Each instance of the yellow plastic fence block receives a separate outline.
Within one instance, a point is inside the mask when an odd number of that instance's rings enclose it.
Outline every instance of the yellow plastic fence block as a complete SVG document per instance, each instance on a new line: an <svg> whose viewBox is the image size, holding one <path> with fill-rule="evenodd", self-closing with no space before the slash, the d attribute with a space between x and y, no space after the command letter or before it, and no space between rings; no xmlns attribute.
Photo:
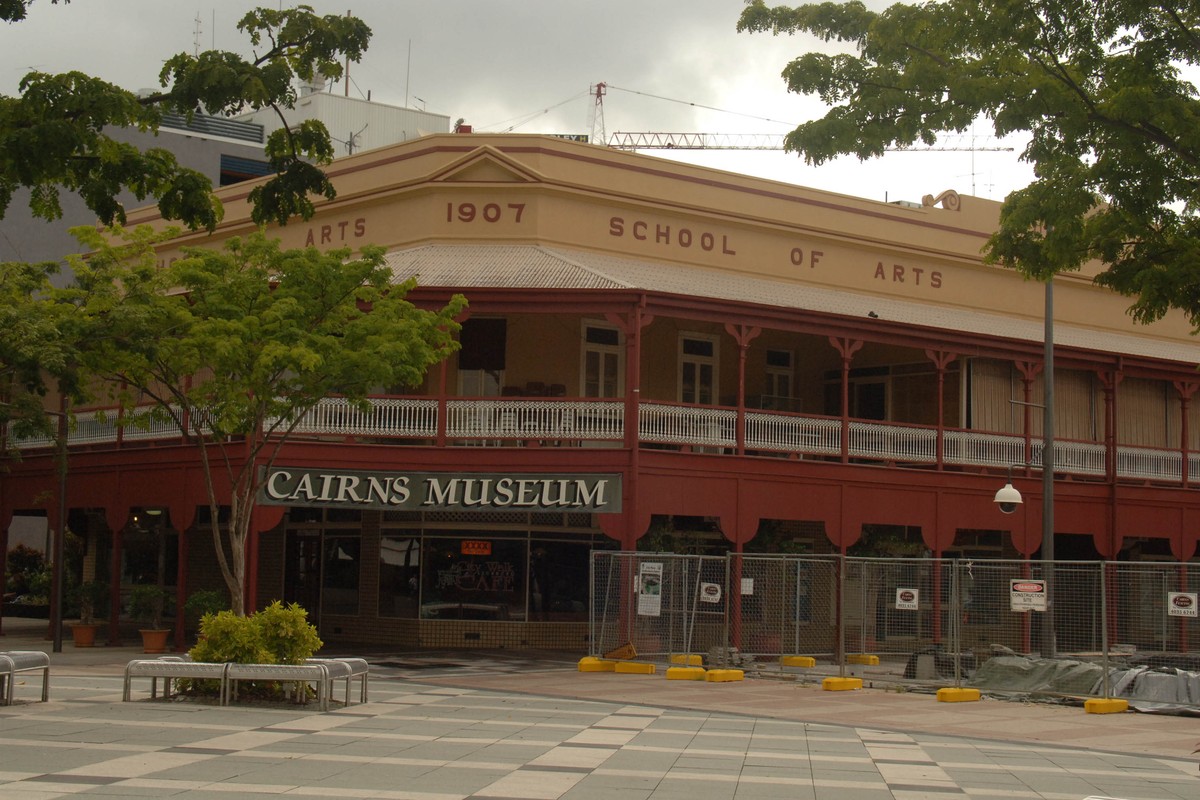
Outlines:
<svg viewBox="0 0 1200 800"><path fill-rule="evenodd" d="M676 667L669 667L666 672L666 678L669 680L692 680L701 681L706 680L706 672L702 667L694 666L678 666Z"/></svg>
<svg viewBox="0 0 1200 800"><path fill-rule="evenodd" d="M981 697L981 693L978 689L945 687L938 690L936 696L938 702L964 702L979 701Z"/></svg>
<svg viewBox="0 0 1200 800"><path fill-rule="evenodd" d="M656 670L655 664L639 662L621 661L616 663L614 671L619 674L655 674Z"/></svg>
<svg viewBox="0 0 1200 800"><path fill-rule="evenodd" d="M842 677L829 677L822 680L822 688L826 691L848 691L861 689L863 684L862 680L858 678Z"/></svg>
<svg viewBox="0 0 1200 800"><path fill-rule="evenodd" d="M704 680L708 682L727 682L740 681L744 680L744 671L739 669L713 669L706 672Z"/></svg>
<svg viewBox="0 0 1200 800"><path fill-rule="evenodd" d="M703 657L698 654L674 654L670 656L670 663L696 667L702 666L703 662Z"/></svg>
<svg viewBox="0 0 1200 800"><path fill-rule="evenodd" d="M1091 698L1084 701L1085 712L1097 714L1118 713L1124 712L1128 710L1128 701L1122 699L1112 698L1105 699L1101 698Z"/></svg>
<svg viewBox="0 0 1200 800"><path fill-rule="evenodd" d="M588 656L581 659L578 663L578 671L583 672L611 672L615 671L616 663L615 661L600 659Z"/></svg>
<svg viewBox="0 0 1200 800"><path fill-rule="evenodd" d="M880 665L879 656L872 654L849 654L847 657L847 663L874 666Z"/></svg>
<svg viewBox="0 0 1200 800"><path fill-rule="evenodd" d="M811 668L816 666L816 661L814 657L804 656L793 655L789 656L780 656L780 662L781 666L790 667Z"/></svg>

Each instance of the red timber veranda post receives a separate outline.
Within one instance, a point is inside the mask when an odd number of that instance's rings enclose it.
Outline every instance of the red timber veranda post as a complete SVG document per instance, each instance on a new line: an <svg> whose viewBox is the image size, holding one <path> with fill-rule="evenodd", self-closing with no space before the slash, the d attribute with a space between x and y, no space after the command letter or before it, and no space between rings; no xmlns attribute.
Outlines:
<svg viewBox="0 0 1200 800"><path fill-rule="evenodd" d="M1190 437L1189 414L1191 399L1200 387L1200 383L1189 381L1175 381L1174 386L1179 395L1181 420L1180 431L1181 473L1181 485L1185 490L1189 487L1189 445ZM1185 542L1183 529L1181 526L1179 545L1175 555L1180 563L1178 591L1188 592L1188 568L1183 562L1189 561L1191 557ZM1188 631L1188 618L1179 617L1179 649L1184 652L1189 650Z"/></svg>
<svg viewBox="0 0 1200 800"><path fill-rule="evenodd" d="M110 601L108 646L121 646L119 619L120 613L120 589L123 537L123 532L129 513L129 505L119 490L111 505L106 506L106 521L111 532L112 542L110 557Z"/></svg>
<svg viewBox="0 0 1200 800"><path fill-rule="evenodd" d="M174 643L176 652L187 651L186 634L186 590L189 578L188 559L188 540L187 531L194 525L196 504L185 492L185 501L173 503L168 510L172 526L177 533L177 555L176 596L175 607L176 611ZM185 478L183 486L189 485Z"/></svg>
<svg viewBox="0 0 1200 800"><path fill-rule="evenodd" d="M6 591L6 583L8 543L8 531L13 519L13 509L4 502L3 492L0 492L0 637L5 636L3 629L4 610L2 601ZM0 440L0 446L6 443ZM0 434L0 439L4 438Z"/></svg>
<svg viewBox="0 0 1200 800"><path fill-rule="evenodd" d="M641 330L653 321L654 316L645 311L645 295L640 295L636 304L628 314L605 313L606 320L620 330L625 339L626 348L623 445L628 455L628 464L623 487L623 507L620 515L618 540L622 551L636 552L638 540L649 525L644 524L641 509L638 478L640 467L639 447L640 429L639 423L641 358ZM633 611L634 559L622 558L620 581L619 630L626 632L632 642Z"/></svg>
<svg viewBox="0 0 1200 800"><path fill-rule="evenodd" d="M943 351L926 350L925 354L935 365L937 378L936 397L937 426L935 452L936 469L940 471L944 469L945 404L944 399L945 378L948 367L958 358L957 354ZM943 549L941 540L935 530L933 538L936 542L933 553L932 598L932 637L935 645L942 643L942 595L943 581L942 558ZM958 607L957 592L951 605L952 610Z"/></svg>
<svg viewBox="0 0 1200 800"><path fill-rule="evenodd" d="M849 387L850 367L853 357L864 344L862 340L857 340L829 337L829 342L840 354L842 363L841 380L841 459L843 463L849 463Z"/></svg>
<svg viewBox="0 0 1200 800"><path fill-rule="evenodd" d="M726 322L725 329L738 345L738 375L736 433L736 452L739 456L745 454L745 413L746 363L748 351L751 342L761 334L761 327L741 325Z"/></svg>
<svg viewBox="0 0 1200 800"><path fill-rule="evenodd" d="M959 357L955 352L927 350L925 352L927 358L934 364L936 371L936 384L937 422L935 452L936 469L940 471L944 469L945 413L945 400L944 396L945 380L948 368ZM939 596L935 594L935 600Z"/></svg>
<svg viewBox="0 0 1200 800"><path fill-rule="evenodd" d="M738 378L736 432L736 451L739 456L745 454L745 373L747 354L751 342L760 335L762 329L758 327L726 323L725 329L738 345ZM729 585L730 625L728 646L739 647L742 640L742 594L741 589L744 545L741 531L734 534L734 555Z"/></svg>
<svg viewBox="0 0 1200 800"><path fill-rule="evenodd" d="M841 378L841 458L843 463L849 463L849 385L850 367L853 357L864 344L862 340L840 339L836 337L829 337L829 342L840 354L842 363ZM844 599L847 544L850 539L850 532L843 530L840 539L835 603L837 638L835 653L839 666L839 677L845 677L845 634ZM862 530L854 532L853 539L857 540Z"/></svg>

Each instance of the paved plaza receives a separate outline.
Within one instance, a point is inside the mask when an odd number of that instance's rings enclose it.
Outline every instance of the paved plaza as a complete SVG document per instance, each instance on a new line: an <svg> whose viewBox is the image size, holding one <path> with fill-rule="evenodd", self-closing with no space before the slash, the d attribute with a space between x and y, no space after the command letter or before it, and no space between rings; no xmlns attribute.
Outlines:
<svg viewBox="0 0 1200 800"><path fill-rule="evenodd" d="M578 673L572 661L518 654L368 654L372 663L369 703L336 704L328 714L309 707L216 706L192 701L150 701L147 680L134 685L134 702L121 702L123 664L139 655L133 647L74 651L68 642L63 653L53 654L49 703L40 703L40 678L34 673L17 682L14 705L0 708L0 799L14 800L88 796L257 799L271 797L376 798L439 800L636 798L641 799L764 798L870 800L967 797L1078 800L1091 796L1168 800L1200 798L1200 774L1191 751L1200 740L1200 720L1144 714L1088 715L1078 708L987 700L976 703L937 703L932 696L875 689L826 693L815 687L762 679L720 685L666 680L661 676ZM44 649L50 644L12 630L7 621L0 649Z"/></svg>

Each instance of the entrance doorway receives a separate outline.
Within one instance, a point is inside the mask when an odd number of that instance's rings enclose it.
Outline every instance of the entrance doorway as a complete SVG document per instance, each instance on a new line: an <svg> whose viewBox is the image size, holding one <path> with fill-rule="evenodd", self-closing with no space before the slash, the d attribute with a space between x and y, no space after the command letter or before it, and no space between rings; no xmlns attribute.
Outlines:
<svg viewBox="0 0 1200 800"><path fill-rule="evenodd" d="M319 627L320 623L321 595L321 568L322 564L321 533L317 531L304 531L290 530L286 534L283 598L285 604L296 603L308 611L310 622Z"/></svg>

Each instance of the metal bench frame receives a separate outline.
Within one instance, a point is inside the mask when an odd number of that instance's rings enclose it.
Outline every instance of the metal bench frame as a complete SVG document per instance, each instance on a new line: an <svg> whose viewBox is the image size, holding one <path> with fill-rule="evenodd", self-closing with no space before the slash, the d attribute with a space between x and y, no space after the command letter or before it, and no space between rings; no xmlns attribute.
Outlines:
<svg viewBox="0 0 1200 800"><path fill-rule="evenodd" d="M220 695L224 696L226 689L226 674L229 664L219 663L193 662L172 658L170 659L141 659L130 661L126 666L124 673L123 701L130 701L131 695L132 679L136 677L151 678L151 699L157 698L157 685L159 677L164 680L163 698L170 698L172 694L172 679L218 680L220 687Z"/></svg>
<svg viewBox="0 0 1200 800"><path fill-rule="evenodd" d="M42 671L42 702L47 702L49 694L49 656L43 651L2 651L0 655L0 705L11 705L16 684L15 679L17 673Z"/></svg>
<svg viewBox="0 0 1200 800"><path fill-rule="evenodd" d="M244 680L274 681L297 684L297 692L303 703L307 704L307 696L306 685L312 683L315 687L320 711L328 711L329 705L330 671L324 663L309 663L297 665L271 664L247 664L229 663L226 670L221 705L228 705L236 699L238 682Z"/></svg>
<svg viewBox="0 0 1200 800"><path fill-rule="evenodd" d="M351 685L355 677L360 678L360 703L366 703L368 699L368 688L369 666L365 659L347 657L343 658L307 658L306 663L324 664L328 668L330 689L328 694L332 694L334 680L345 680L345 705L349 706L351 702Z"/></svg>

